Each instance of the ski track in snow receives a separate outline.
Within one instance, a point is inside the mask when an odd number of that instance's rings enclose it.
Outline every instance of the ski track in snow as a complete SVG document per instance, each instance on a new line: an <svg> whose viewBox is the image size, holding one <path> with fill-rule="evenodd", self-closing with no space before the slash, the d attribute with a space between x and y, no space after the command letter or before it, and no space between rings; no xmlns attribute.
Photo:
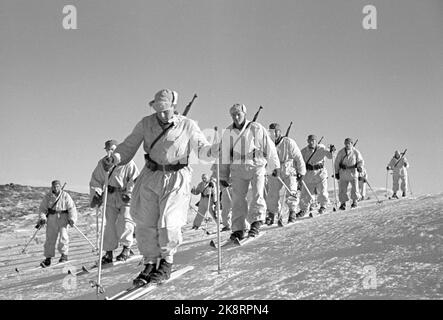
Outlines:
<svg viewBox="0 0 443 320"><path fill-rule="evenodd" d="M357 209L333 212L310 219L299 219L293 224L281 229L275 225L263 227L264 236L244 246L222 252L222 270L218 272L218 251L209 247L209 240L217 240L216 235L207 236L203 230L190 230L195 213L191 209L188 215L188 223L184 228L184 242L175 256L174 269L193 264L195 269L151 292L141 299L187 299L282 300L305 299L442 299L443 258L443 194L422 196L398 200L385 200L384 191L379 190L378 194L383 203L377 205L375 199L362 201ZM82 265L89 266L93 265L98 256L75 230L70 230L71 243L69 257L76 260L69 266L26 273L27 269L37 266L43 260L42 251L45 232L40 232L25 254L19 253L33 233L36 217L34 207L41 199L37 197L32 204L21 203L21 210L28 210L29 214L2 220L0 241L0 299L96 299L95 290L88 282L97 280L97 271L76 277L67 274L68 267L79 271ZM125 288L143 268L137 260L125 264L103 269L102 282L108 296ZM79 228L95 243L95 210L87 208L87 195L77 195L82 210L79 214ZM217 230L213 221L207 223L210 231ZM224 232L221 236L222 241L230 235ZM17 267L24 271L18 274L13 270ZM283 215L285 225L288 217L286 211ZM55 263L59 256L56 252Z"/></svg>

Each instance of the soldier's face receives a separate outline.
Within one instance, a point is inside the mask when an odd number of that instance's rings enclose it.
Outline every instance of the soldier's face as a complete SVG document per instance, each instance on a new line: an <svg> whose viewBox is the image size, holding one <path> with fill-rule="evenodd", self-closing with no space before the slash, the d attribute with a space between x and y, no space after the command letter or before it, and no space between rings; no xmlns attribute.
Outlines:
<svg viewBox="0 0 443 320"><path fill-rule="evenodd" d="M232 112L231 111L231 116L236 126L240 126L245 120L245 113L241 111L237 110L236 110Z"/></svg>
<svg viewBox="0 0 443 320"><path fill-rule="evenodd" d="M317 146L317 142L316 139L309 139L307 140L308 144L308 147L312 149L316 147Z"/></svg>
<svg viewBox="0 0 443 320"><path fill-rule="evenodd" d="M344 143L346 149L349 150L351 150L352 146L353 146L351 142L349 141L345 141L345 145Z"/></svg>
<svg viewBox="0 0 443 320"><path fill-rule="evenodd" d="M108 156L112 155L114 152L116 148L116 145L112 145L110 148L106 148L105 150Z"/></svg>
<svg viewBox="0 0 443 320"><path fill-rule="evenodd" d="M278 129L269 129L268 131L271 138L274 142L279 139L281 135L281 131Z"/></svg>
<svg viewBox="0 0 443 320"><path fill-rule="evenodd" d="M53 184L52 187L52 192L56 195L58 195L60 193L61 189L61 188L60 184L56 183L57 184Z"/></svg>
<svg viewBox="0 0 443 320"><path fill-rule="evenodd" d="M174 108L172 108L159 112L157 112L157 116L161 122L165 124L169 122L172 118L174 114Z"/></svg>
<svg viewBox="0 0 443 320"><path fill-rule="evenodd" d="M205 184L208 180L206 176L202 176L202 180Z"/></svg>

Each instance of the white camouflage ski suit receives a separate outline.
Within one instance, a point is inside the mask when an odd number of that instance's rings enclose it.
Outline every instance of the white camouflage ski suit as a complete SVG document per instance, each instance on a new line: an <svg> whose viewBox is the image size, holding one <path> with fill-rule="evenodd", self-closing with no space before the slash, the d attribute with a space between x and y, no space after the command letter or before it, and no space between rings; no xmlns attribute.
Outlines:
<svg viewBox="0 0 443 320"><path fill-rule="evenodd" d="M119 243L130 248L133 243L133 236L135 225L130 213L130 203L125 203L122 199L123 195L131 196L134 186L135 180L140 173L134 161L130 160L127 164L115 167L115 169L111 169L108 184L108 192L105 218L106 222L105 226L103 248L106 251L112 251L116 249ZM90 182L90 196L91 200L95 193L102 195L105 181L106 173L100 160L92 174Z"/></svg>
<svg viewBox="0 0 443 320"><path fill-rule="evenodd" d="M348 186L351 183L351 199L356 202L360 197L358 189L358 176L357 167L363 167L364 163L363 159L360 152L356 148L352 147L348 152L346 148L342 148L338 153L336 157L335 163L335 173L339 173L339 181L338 185L339 189L339 199L340 203L346 203L349 199L347 192ZM346 169L340 168L340 164L346 167Z"/></svg>
<svg viewBox="0 0 443 320"><path fill-rule="evenodd" d="M181 227L186 224L186 221L191 193L191 169L187 164L190 150L206 154L210 146L196 122L181 115L174 115L171 121L175 124L157 142L151 149L151 144L163 131L156 114L153 114L142 119L135 127L130 135L121 143L117 147L112 156L116 163L127 164L134 156L142 143L144 150L154 162L160 165L183 164L184 166L177 170L164 170L160 168L154 172L145 165L136 182L132 196L130 213L136 224L136 237L139 250L144 257L144 264L156 263L158 258L164 259L169 263L173 263L173 256L182 241L182 234Z"/></svg>
<svg viewBox="0 0 443 320"><path fill-rule="evenodd" d="M276 168L280 168L280 164L275 146L266 129L259 123L246 120L242 130L236 129L232 123L223 133L220 149L220 180L232 181L232 196L233 200L232 217L232 231L244 231L247 226L247 222L252 223L256 221L264 221L266 214L266 202L264 198L265 175L267 169L271 172ZM251 202L248 207L247 195L249 186L251 184ZM268 166L266 170L266 163Z"/></svg>
<svg viewBox="0 0 443 320"><path fill-rule="evenodd" d="M51 258L55 256L55 246L60 233L58 248L59 253L67 255L69 250L68 219L69 219L76 223L78 214L75 204L70 195L62 189L60 197L55 206L53 206L57 198L52 191L47 193L44 197L39 208L39 216L42 220L45 216L47 220L46 229L46 240L44 246L44 256L47 258Z"/></svg>
<svg viewBox="0 0 443 320"><path fill-rule="evenodd" d="M280 193L283 187L286 193L286 203L290 211L295 211L299 203L299 198L297 192L298 186L296 174L306 175L306 167L300 150L295 140L283 136L276 146L277 153L279 158L280 166L280 177L290 190L292 194L289 193L278 178L271 175L268 176L268 193L266 198L267 210L272 213L276 214L280 212L282 206L280 202Z"/></svg>
<svg viewBox="0 0 443 320"><path fill-rule="evenodd" d="M203 220L209 211L215 222L215 215L213 209L214 200L213 193L213 188L208 186L210 182L206 182L201 181L194 190L190 191L195 195L201 194L201 196L198 207L198 210L193 222L193 226L200 227Z"/></svg>
<svg viewBox="0 0 443 320"><path fill-rule="evenodd" d="M399 189L399 185L402 190L405 194L407 191L408 181L408 177L407 168L409 168L409 164L406 158L405 157L401 158L401 160L394 157L393 157L389 163L388 165L393 171L393 184L392 189L395 194ZM399 184L401 178L401 184L400 186Z"/></svg>
<svg viewBox="0 0 443 320"><path fill-rule="evenodd" d="M316 148L312 149L307 146L301 150L302 155L305 162L309 160L306 164L307 172L304 178L304 181L312 196L314 193L315 188L318 195L317 200L320 206L326 208L329 202L328 190L327 185L328 174L325 163L325 158L332 159L332 155L323 144L318 144ZM305 188L301 188L301 198L300 209L306 212L308 210L312 200Z"/></svg>

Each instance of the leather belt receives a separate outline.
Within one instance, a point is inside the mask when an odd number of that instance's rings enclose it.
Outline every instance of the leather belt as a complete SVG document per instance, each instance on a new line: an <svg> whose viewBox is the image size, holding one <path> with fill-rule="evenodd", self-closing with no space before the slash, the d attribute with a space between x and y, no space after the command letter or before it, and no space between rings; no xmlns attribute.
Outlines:
<svg viewBox="0 0 443 320"><path fill-rule="evenodd" d="M313 165L309 164L306 164L306 169L312 171L316 170L320 170L320 169L324 168L324 164L322 163Z"/></svg>
<svg viewBox="0 0 443 320"><path fill-rule="evenodd" d="M49 208L48 209L48 214L57 214L64 213L68 213L68 210L56 210Z"/></svg>
<svg viewBox="0 0 443 320"><path fill-rule="evenodd" d="M165 165L159 164L152 160L149 156L149 154L145 154L146 166L152 171L159 171L157 170L166 171L177 171L188 166L188 164L179 164L181 163L175 164L169 164Z"/></svg>

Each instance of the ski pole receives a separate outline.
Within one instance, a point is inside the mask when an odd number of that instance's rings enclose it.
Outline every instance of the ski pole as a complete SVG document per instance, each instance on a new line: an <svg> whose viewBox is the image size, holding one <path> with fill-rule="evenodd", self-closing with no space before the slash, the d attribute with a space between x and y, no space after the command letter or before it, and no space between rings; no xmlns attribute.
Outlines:
<svg viewBox="0 0 443 320"><path fill-rule="evenodd" d="M38 232L41 228L43 226L39 225L36 229L36 230L31 238L25 246L21 252L23 255L26 251L26 249L28 246L36 236Z"/></svg>
<svg viewBox="0 0 443 320"><path fill-rule="evenodd" d="M334 203L333 210L334 212L338 209L336 209L337 205L337 199L336 190L336 186L335 175L332 176L333 180L334 194ZM333 172L335 172L334 157L332 154L332 168Z"/></svg>
<svg viewBox="0 0 443 320"><path fill-rule="evenodd" d="M377 196L376 192L374 191L366 178L365 178L364 182L366 182L369 187L374 194L377 200L377 203L380 204L383 202L380 200L379 199Z"/></svg>
<svg viewBox="0 0 443 320"><path fill-rule="evenodd" d="M208 212L211 217L210 209L211 201L211 193L209 196L207 209L204 216L205 220L205 230L207 235L211 234L208 231L208 223L209 219L206 219L206 215Z"/></svg>
<svg viewBox="0 0 443 320"><path fill-rule="evenodd" d="M97 283L95 283L96 291L96 295L98 296L100 294L104 293L104 289L101 284L102 258L101 260L103 250L104 234L105 223L106 217L105 217L107 201L107 196L108 192L107 192L109 180L108 172L107 171L105 175L104 192L103 210L102 213L101 229L100 238L100 244L98 262L98 274Z"/></svg>
<svg viewBox="0 0 443 320"><path fill-rule="evenodd" d="M408 176L407 178L409 189L411 196L413 196L413 194L410 181L410 177Z"/></svg>
<svg viewBox="0 0 443 320"><path fill-rule="evenodd" d="M220 227L220 215L221 217L220 208L220 161L219 163L220 159L221 158L217 157L216 162L216 177L217 183L216 188L217 206L216 211L217 209L217 224L217 231L218 253L218 273L220 274L222 266L221 253L221 248ZM214 135L214 139L218 139L218 128L214 127L215 132Z"/></svg>
<svg viewBox="0 0 443 320"><path fill-rule="evenodd" d="M385 197L388 198L388 178L389 172L390 171L386 170L386 184L385 191L386 189Z"/></svg>
<svg viewBox="0 0 443 320"><path fill-rule="evenodd" d="M307 187L304 181L302 180L301 179L302 184L307 192L311 199L314 200L314 198Z"/></svg>
<svg viewBox="0 0 443 320"><path fill-rule="evenodd" d="M92 243L84 234L74 223L73 227L84 237L84 240L85 238L92 247L93 249L92 253L93 251L94 253L97 249Z"/></svg>
<svg viewBox="0 0 443 320"><path fill-rule="evenodd" d="M283 198L281 204L280 210L278 211L277 218L277 225L280 227L284 227L282 219L282 213L284 205L286 202L286 192L283 194ZM280 197L279 200L280 202Z"/></svg>
<svg viewBox="0 0 443 320"><path fill-rule="evenodd" d="M230 202L232 202L232 198L229 190L228 188L230 187L226 187L225 190L229 199Z"/></svg>
<svg viewBox="0 0 443 320"><path fill-rule="evenodd" d="M207 216L203 215L199 212L198 211L198 210L191 206L189 207L197 213L195 214L197 214L203 217L203 219ZM212 219L214 218L212 217L211 217Z"/></svg>
<svg viewBox="0 0 443 320"><path fill-rule="evenodd" d="M99 206L97 206L96 211L96 247L99 247Z"/></svg>

